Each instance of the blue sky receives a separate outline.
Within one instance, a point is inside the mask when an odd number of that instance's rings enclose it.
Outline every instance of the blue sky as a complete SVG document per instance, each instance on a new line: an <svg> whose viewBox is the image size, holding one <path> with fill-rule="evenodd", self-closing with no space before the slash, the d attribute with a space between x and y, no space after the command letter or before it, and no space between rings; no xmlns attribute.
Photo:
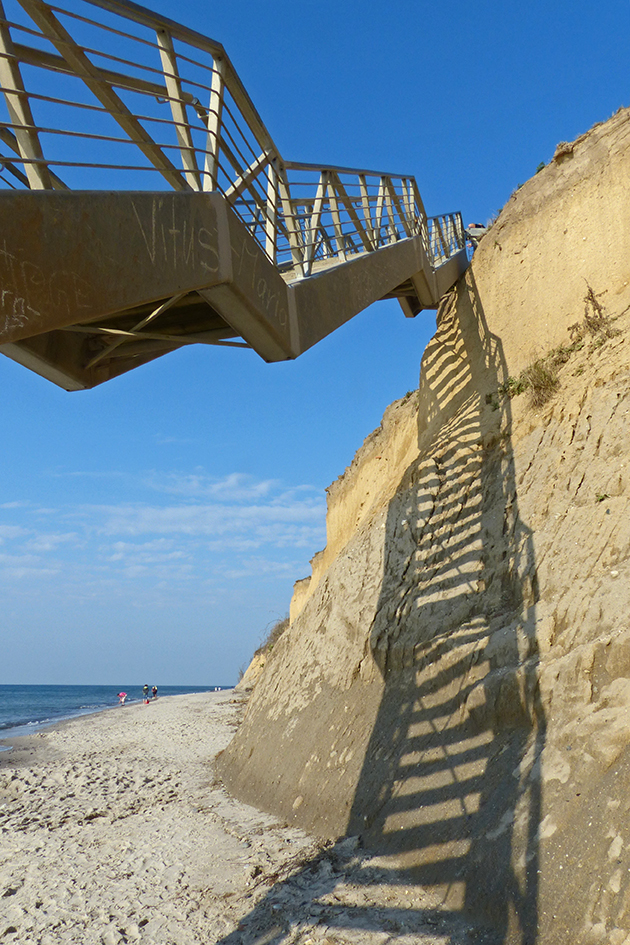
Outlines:
<svg viewBox="0 0 630 945"><path fill-rule="evenodd" d="M149 678L163 684L229 684L260 641L266 627L288 610L293 581L308 573L308 560L325 543L325 487L342 472L389 402L417 386L421 353L434 328L433 312L406 321L394 301L374 306L293 363L266 365L251 352L195 347L181 350L90 392L68 394L6 359L0 359L0 385L5 406L0 417L0 631L3 654L0 683L104 683ZM558 141L572 139L630 102L627 61L630 3L452 3L447 6L420 2L260 2L233 0L228 4L152 0L151 7L222 42L285 159L369 167L416 175L429 214L461 209L466 222L485 221L543 161L549 161Z"/></svg>

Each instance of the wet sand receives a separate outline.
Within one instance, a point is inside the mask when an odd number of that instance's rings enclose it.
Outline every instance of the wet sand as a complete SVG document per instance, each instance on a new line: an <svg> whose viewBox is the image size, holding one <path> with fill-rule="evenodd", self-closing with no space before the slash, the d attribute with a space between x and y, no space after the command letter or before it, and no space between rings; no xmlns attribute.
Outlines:
<svg viewBox="0 0 630 945"><path fill-rule="evenodd" d="M387 887L379 861L362 852L353 838L333 844L316 839L228 796L213 774L213 759L229 743L243 710L243 698L228 691L159 698L148 706L138 703L61 723L34 735L1 743L14 745L12 752L0 752L0 940L23 945L146 943L161 945L264 945L326 943L397 943L401 945L473 942L464 926L441 927L430 897L417 888Z"/></svg>

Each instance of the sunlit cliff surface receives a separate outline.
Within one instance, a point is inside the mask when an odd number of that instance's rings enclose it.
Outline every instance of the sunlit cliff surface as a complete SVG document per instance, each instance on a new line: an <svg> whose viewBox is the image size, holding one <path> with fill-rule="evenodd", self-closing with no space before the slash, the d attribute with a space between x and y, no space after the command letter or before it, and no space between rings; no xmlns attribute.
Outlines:
<svg viewBox="0 0 630 945"><path fill-rule="evenodd" d="M477 250L470 270L439 308L437 331L422 360L419 391L394 404L329 493L327 548L313 560L313 576L295 587L291 626L276 644L254 688L242 726L222 760L223 775L235 794L323 835L360 835L365 846L380 852L392 884L403 882L429 891L444 912L464 913L489 926L497 942L630 944L630 332L630 111L623 110L572 144L559 147L554 160L513 196ZM535 381L518 378L537 360L546 371Z"/></svg>

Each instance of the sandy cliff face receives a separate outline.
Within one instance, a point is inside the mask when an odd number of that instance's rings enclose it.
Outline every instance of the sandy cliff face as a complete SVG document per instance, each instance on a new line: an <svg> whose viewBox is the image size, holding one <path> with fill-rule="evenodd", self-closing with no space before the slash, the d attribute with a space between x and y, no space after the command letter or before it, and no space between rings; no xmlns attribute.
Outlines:
<svg viewBox="0 0 630 945"><path fill-rule="evenodd" d="M236 793L326 835L357 834L381 854L392 883L413 883L432 894L444 912L465 912L490 924L498 942L630 943L630 538L628 510L630 451L630 114L624 110L574 143L514 196L482 243L466 276L440 307L437 331L423 358L419 392L394 405L329 494L328 544L294 598L292 625L275 648L251 697L244 724L223 759L224 774ZM569 326L583 321L586 307L594 333L554 357L559 387L544 407L531 407L528 392L510 398L501 391L531 361L570 341Z"/></svg>

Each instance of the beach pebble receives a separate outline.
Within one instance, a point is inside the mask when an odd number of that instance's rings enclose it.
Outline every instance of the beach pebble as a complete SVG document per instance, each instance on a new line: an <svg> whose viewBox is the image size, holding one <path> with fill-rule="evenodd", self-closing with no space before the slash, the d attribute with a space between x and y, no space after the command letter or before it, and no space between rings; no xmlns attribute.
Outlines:
<svg viewBox="0 0 630 945"><path fill-rule="evenodd" d="M101 936L102 945L118 945L122 940L121 936L118 931L110 927L103 932Z"/></svg>
<svg viewBox="0 0 630 945"><path fill-rule="evenodd" d="M127 940L133 942L140 941L142 937L139 927L133 923L124 927L124 933Z"/></svg>

